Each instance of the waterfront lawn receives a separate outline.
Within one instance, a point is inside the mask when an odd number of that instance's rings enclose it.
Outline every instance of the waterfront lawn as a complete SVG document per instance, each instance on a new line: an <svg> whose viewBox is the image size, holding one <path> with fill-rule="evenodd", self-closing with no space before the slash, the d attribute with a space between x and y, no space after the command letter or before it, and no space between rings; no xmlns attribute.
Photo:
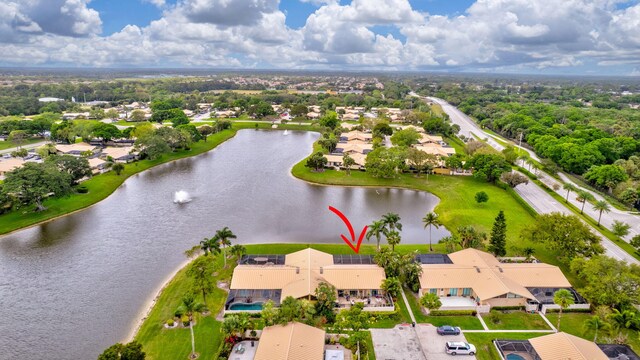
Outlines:
<svg viewBox="0 0 640 360"><path fill-rule="evenodd" d="M542 318L539 314L532 314L521 311L511 311L507 312L497 311L492 311L499 321L496 325L491 319L492 315L484 314L482 316L488 328L492 330L551 330L551 329Z"/></svg>
<svg viewBox="0 0 640 360"><path fill-rule="evenodd" d="M186 275L187 267L181 269L161 293L154 307L140 328L135 339L142 344L148 359L186 359L191 351L191 340L189 328L164 329L164 324L168 319L173 318L174 311L180 306L182 297L192 289L192 282ZM215 359L223 339L220 332L221 322L214 320L216 316L222 308L228 294L220 289L216 288L213 293L207 295L207 306L211 312L209 316L195 315L196 324L194 328L196 352L200 354L201 359ZM230 279L235 263L232 259L226 269L222 269L222 256L217 256L215 269L218 273L215 280ZM198 295L198 301L202 301L202 297Z"/></svg>
<svg viewBox="0 0 640 360"><path fill-rule="evenodd" d="M545 333L464 333L466 341L476 346L477 352L475 357L479 360L494 360L501 359L493 343L493 339L510 340L524 340L546 335Z"/></svg>

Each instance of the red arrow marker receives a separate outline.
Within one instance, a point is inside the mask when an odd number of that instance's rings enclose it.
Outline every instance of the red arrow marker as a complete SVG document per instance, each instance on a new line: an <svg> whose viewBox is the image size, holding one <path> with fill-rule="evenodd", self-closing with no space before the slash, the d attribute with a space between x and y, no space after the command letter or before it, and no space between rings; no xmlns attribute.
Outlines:
<svg viewBox="0 0 640 360"><path fill-rule="evenodd" d="M369 227L365 225L355 245L353 244L356 242L354 230L350 222L346 216L341 212L335 208L329 205L329 210L333 212L344 222L348 229L351 236L351 242L342 234L341 235L342 240L356 253L359 253L360 246L368 228Z"/></svg>

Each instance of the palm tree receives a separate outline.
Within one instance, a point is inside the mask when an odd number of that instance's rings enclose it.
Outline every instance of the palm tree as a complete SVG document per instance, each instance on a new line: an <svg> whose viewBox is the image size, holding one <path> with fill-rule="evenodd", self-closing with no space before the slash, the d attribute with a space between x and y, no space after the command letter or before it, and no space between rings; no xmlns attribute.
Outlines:
<svg viewBox="0 0 640 360"><path fill-rule="evenodd" d="M224 229L218 230L216 232L215 237L217 237L220 241L221 247L222 245L223 251L224 267L226 267L226 250L225 252L226 247L231 245L231 243L230 239L235 239L238 237L227 227L222 228Z"/></svg>
<svg viewBox="0 0 640 360"><path fill-rule="evenodd" d="M599 211L599 215L598 222L597 226L599 227L600 225L601 217L603 212L609 213L611 209L609 205L606 201L602 200L598 201L594 204L593 209L595 211Z"/></svg>
<svg viewBox="0 0 640 360"><path fill-rule="evenodd" d="M439 309L442 305L441 301L438 295L430 292L426 292L420 299L420 304L424 307L430 311Z"/></svg>
<svg viewBox="0 0 640 360"><path fill-rule="evenodd" d="M585 205L588 201L592 201L594 200L594 196L590 193L586 191L582 190L578 190L578 201L583 203L582 206L581 210L581 214L583 214L584 207Z"/></svg>
<svg viewBox="0 0 640 360"><path fill-rule="evenodd" d="M392 251L395 251L395 245L397 245L401 242L401 238L399 232L394 230L395 231L391 231L386 234L387 240L387 241L392 247Z"/></svg>
<svg viewBox="0 0 640 360"><path fill-rule="evenodd" d="M558 317L557 330L560 331L560 322L562 314L562 310L567 308L575 303L574 296L569 290L565 289L561 289L556 291L553 298L554 303L560 307Z"/></svg>
<svg viewBox="0 0 640 360"><path fill-rule="evenodd" d="M195 341L193 329L193 316L194 312L204 311L206 308L204 304L196 302L196 295L192 293L188 293L183 296L182 301L182 306L184 307L185 313L189 319L189 324L191 336L192 350L190 357L195 358Z"/></svg>
<svg viewBox="0 0 640 360"><path fill-rule="evenodd" d="M598 331L601 330L605 331L609 331L611 327L611 324L597 315L593 315L592 317L588 319L584 322L584 326L585 330L595 330L594 343L597 341Z"/></svg>
<svg viewBox="0 0 640 360"><path fill-rule="evenodd" d="M566 197L565 202L568 203L568 198L570 194L570 192L577 192L578 190L578 188L571 183L566 183L563 185L563 189L568 191Z"/></svg>
<svg viewBox="0 0 640 360"><path fill-rule="evenodd" d="M381 235L385 233L386 229L385 228L386 224L381 220L377 220L379 221L373 221L373 223L368 226L368 231L366 235L367 242L368 241L370 241L371 237L375 237L377 241L377 248L379 251L380 247L380 239Z"/></svg>
<svg viewBox="0 0 640 360"><path fill-rule="evenodd" d="M245 247L242 245L238 244L231 246L230 252L232 255L237 257L239 259L238 260L242 258L242 256L246 255L247 251Z"/></svg>
<svg viewBox="0 0 640 360"><path fill-rule="evenodd" d="M617 309L613 309L613 313L609 316L614 323L614 326L619 329L622 328L626 328L628 329L638 324L639 320L637 315L635 311L629 310L623 310L622 312Z"/></svg>
<svg viewBox="0 0 640 360"><path fill-rule="evenodd" d="M220 244L219 239L215 236L211 238L208 238L210 239L205 238L200 242L200 246L203 251L207 256L210 252L212 255L216 255L220 253Z"/></svg>
<svg viewBox="0 0 640 360"><path fill-rule="evenodd" d="M531 247L525 247L523 250L523 254L525 255L527 260L531 259L531 258L535 253L535 248Z"/></svg>
<svg viewBox="0 0 640 360"><path fill-rule="evenodd" d="M382 220L386 226L388 226L390 232L395 230L396 229L400 231L402 230L402 225L400 222L401 219L399 215L395 213L388 213L384 215L383 214Z"/></svg>
<svg viewBox="0 0 640 360"><path fill-rule="evenodd" d="M448 236L441 239L440 239L439 243L443 244L448 252L450 253L455 251L457 246L460 244L460 240L457 237L453 236Z"/></svg>
<svg viewBox="0 0 640 360"><path fill-rule="evenodd" d="M429 212L423 217L422 221L424 224L424 228L430 227L429 228L429 243L430 251L433 251L432 244L432 237L431 230L434 226L437 230L442 224L439 219L437 214L433 212Z"/></svg>

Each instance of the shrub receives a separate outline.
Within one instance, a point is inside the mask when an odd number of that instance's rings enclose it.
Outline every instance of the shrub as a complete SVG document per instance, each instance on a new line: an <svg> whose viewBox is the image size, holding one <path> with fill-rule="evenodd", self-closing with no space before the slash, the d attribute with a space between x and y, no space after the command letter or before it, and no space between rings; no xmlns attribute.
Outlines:
<svg viewBox="0 0 640 360"><path fill-rule="evenodd" d="M491 322L495 324L499 324L500 322L501 321L499 312L494 310L491 310L488 317Z"/></svg>
<svg viewBox="0 0 640 360"><path fill-rule="evenodd" d="M180 318L184 315L184 309L181 305L180 308L179 306L175 312L174 311L174 316Z"/></svg>
<svg viewBox="0 0 640 360"><path fill-rule="evenodd" d="M79 193L84 194L89 192L89 189L84 185L79 185L78 187L77 185L76 191Z"/></svg>
<svg viewBox="0 0 640 360"><path fill-rule="evenodd" d="M524 306L498 306L490 308L493 310L500 311L521 310L524 310Z"/></svg>
<svg viewBox="0 0 640 360"><path fill-rule="evenodd" d="M166 323L169 327L173 327L175 323L174 319L170 319L169 320L168 319Z"/></svg>
<svg viewBox="0 0 640 360"><path fill-rule="evenodd" d="M477 312L474 310L431 310L429 314L429 315L434 316L476 316Z"/></svg>
<svg viewBox="0 0 640 360"><path fill-rule="evenodd" d="M181 320L181 321L183 324L183 326L188 327L190 325L190 321L188 316L186 315L182 315Z"/></svg>

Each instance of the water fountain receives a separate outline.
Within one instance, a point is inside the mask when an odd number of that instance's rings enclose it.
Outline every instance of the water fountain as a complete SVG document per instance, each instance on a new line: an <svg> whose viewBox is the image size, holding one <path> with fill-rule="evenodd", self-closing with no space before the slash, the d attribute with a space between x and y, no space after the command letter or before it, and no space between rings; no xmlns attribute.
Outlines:
<svg viewBox="0 0 640 360"><path fill-rule="evenodd" d="M179 190L181 191L176 191L174 194L174 198L173 202L177 204L182 204L190 202L192 199L188 192L183 190Z"/></svg>
<svg viewBox="0 0 640 360"><path fill-rule="evenodd" d="M288 129L286 129L283 134L283 135L287 136L285 135L288 135Z"/></svg>

